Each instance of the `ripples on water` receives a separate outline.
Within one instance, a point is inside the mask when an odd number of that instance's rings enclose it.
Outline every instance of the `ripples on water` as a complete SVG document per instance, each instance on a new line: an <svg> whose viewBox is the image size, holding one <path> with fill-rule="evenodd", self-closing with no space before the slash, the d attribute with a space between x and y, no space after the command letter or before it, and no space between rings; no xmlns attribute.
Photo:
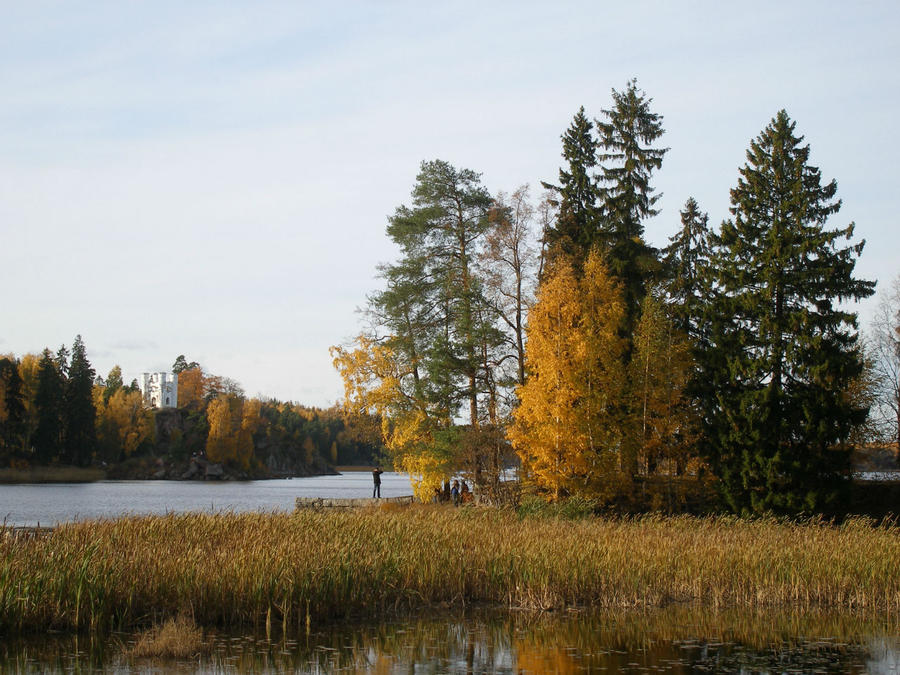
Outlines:
<svg viewBox="0 0 900 675"><path fill-rule="evenodd" d="M449 616L314 627L268 638L249 628L244 634L209 634L214 646L210 655L182 662L134 660L123 655L136 636L120 635L102 641L73 636L44 639L38 643L14 642L0 647L0 668L18 672L161 672L165 671L235 673L433 673L750 672L896 673L900 665L897 625L892 619L845 614L713 612L685 606L649 612L539 614L502 611L469 611L462 618Z"/></svg>

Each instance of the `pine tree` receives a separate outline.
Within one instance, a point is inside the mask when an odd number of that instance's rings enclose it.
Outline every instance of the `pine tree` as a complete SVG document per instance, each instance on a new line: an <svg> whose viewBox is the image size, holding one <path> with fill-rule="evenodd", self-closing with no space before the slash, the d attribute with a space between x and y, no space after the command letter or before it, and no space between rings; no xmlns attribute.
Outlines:
<svg viewBox="0 0 900 675"><path fill-rule="evenodd" d="M480 175L468 169L457 169L441 159L422 163L412 194L413 207L401 206L389 220L388 235L401 247L401 258L396 264L383 267L382 272L388 283L385 291L371 298L372 315L391 335L388 343L395 355L407 358L419 392L447 422L456 416L459 405L467 403L469 424L476 426L480 423L479 398L484 391L485 375L481 356L484 343L500 344L504 336L494 328L496 317L485 298L476 267L478 252L489 226L488 215L493 200L481 184Z"/></svg>
<svg viewBox="0 0 900 675"><path fill-rule="evenodd" d="M96 449L96 410L93 400L93 384L95 377L95 372L87 358L82 338L78 334L73 344L68 374L65 385L65 404L63 412L64 428L64 459L73 465L84 466L89 464Z"/></svg>
<svg viewBox="0 0 900 675"><path fill-rule="evenodd" d="M650 182L653 171L658 170L668 149L652 146L663 134L662 117L650 110L651 99L646 97L634 80L628 82L624 93L612 89L613 107L602 111L603 120L596 120L599 137L598 161L601 167L601 186L603 198L603 219L599 241L611 273L621 280L626 304L624 334L630 335L637 320L648 281L659 273L658 251L644 241L644 220L658 214L654 207L662 195L655 194Z"/></svg>
<svg viewBox="0 0 900 675"><path fill-rule="evenodd" d="M835 180L823 185L819 169L808 164L809 148L794 132L795 126L783 109L751 144L736 187L731 192L732 216L712 238L711 267L715 272L713 295L709 305L710 341L704 352L704 366L715 396L707 399L708 433L711 459L728 502L736 511L795 513L834 509L849 476L849 449L846 442L853 427L863 421L867 411L856 407L847 392L863 365L857 342L856 315L840 307L839 303L872 295L874 283L853 278L854 265L864 242L841 247L839 240L852 238L853 224L836 230L825 229L826 221L840 209Z"/></svg>
<svg viewBox="0 0 900 675"><path fill-rule="evenodd" d="M183 354L177 357L172 367L172 373L178 374L186 370L200 368L200 364L195 361L188 362Z"/></svg>

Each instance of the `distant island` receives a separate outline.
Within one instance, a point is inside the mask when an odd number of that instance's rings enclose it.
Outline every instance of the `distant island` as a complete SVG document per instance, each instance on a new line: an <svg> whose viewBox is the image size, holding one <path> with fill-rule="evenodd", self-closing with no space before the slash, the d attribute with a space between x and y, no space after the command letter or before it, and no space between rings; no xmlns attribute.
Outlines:
<svg viewBox="0 0 900 675"><path fill-rule="evenodd" d="M0 356L0 397L3 426L0 441L0 482L72 482L103 479L240 480L333 474L337 465L369 465L381 460L380 424L366 416L350 416L338 407L324 409L270 399L248 398L238 383L229 378L206 373L200 365L180 355L175 360L171 373L144 373L125 385L120 366L114 366L105 378L97 376L87 357L84 343L79 335L70 349L64 345L54 353L45 348L41 354Z"/></svg>

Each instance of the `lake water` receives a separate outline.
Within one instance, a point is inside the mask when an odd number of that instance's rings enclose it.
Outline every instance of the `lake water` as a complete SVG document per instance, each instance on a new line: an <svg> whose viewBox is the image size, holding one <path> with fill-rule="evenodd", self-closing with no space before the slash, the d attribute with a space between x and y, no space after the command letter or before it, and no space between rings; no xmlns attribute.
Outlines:
<svg viewBox="0 0 900 675"><path fill-rule="evenodd" d="M284 673L470 673L499 674L555 673L787 673L897 673L900 668L900 645L896 624L884 617L820 613L757 613L750 611L715 612L709 609L678 606L650 611L540 613L457 609L455 617L446 608L440 615L374 622L292 627L288 634L266 636L257 629L235 634L207 633L213 651L185 662L145 661L128 657L128 649L136 640L134 634L92 639L86 636L45 637L39 641L11 641L0 645L0 670L11 672L87 672Z"/></svg>
<svg viewBox="0 0 900 675"><path fill-rule="evenodd" d="M292 511L296 497L364 498L372 496L373 480L370 472L362 471L329 476L239 482L230 481L102 481L93 483L0 485L0 521L12 526L51 525L76 520L117 517L128 514L164 514L169 512L264 511ZM387 472L382 475L381 497L393 497L413 494L407 474Z"/></svg>

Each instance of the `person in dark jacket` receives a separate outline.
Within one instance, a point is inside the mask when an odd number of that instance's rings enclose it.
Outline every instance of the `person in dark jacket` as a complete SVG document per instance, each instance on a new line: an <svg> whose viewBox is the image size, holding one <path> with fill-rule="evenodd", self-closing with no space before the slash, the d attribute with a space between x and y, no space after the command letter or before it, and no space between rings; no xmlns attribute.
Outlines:
<svg viewBox="0 0 900 675"><path fill-rule="evenodd" d="M373 494L373 498L380 498L381 475L383 472L381 469L376 467L372 470L374 485Z"/></svg>

